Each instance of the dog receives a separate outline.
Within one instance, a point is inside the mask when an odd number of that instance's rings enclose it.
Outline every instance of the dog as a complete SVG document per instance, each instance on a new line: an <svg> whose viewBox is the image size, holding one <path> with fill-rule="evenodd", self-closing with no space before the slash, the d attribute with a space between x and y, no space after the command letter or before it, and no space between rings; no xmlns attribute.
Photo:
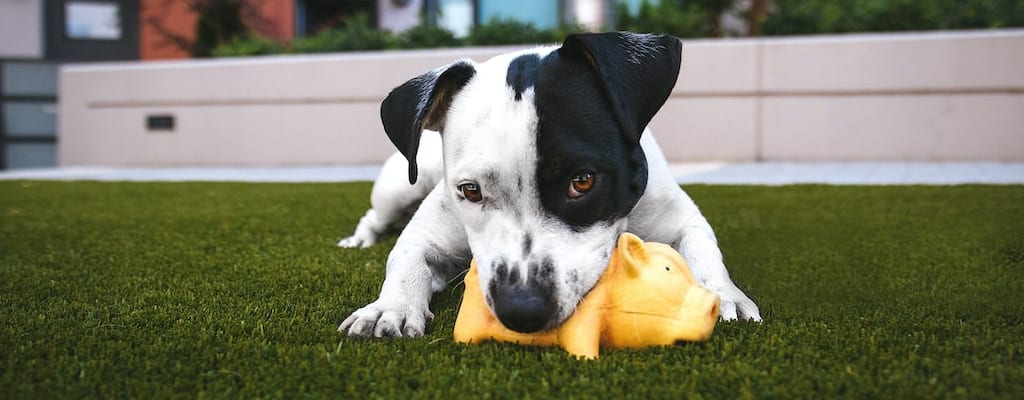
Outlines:
<svg viewBox="0 0 1024 400"><path fill-rule="evenodd" d="M761 320L758 306L731 281L711 226L670 174L666 160L647 125L668 98L679 74L682 47L679 39L670 36L615 32L570 34L560 46L529 49L498 56L480 64L462 59L414 78L392 90L381 105L381 118L387 135L399 152L387 160L371 192L371 205L352 236L341 240L340 247L368 247L386 232L405 225L387 259L386 274L378 299L348 315L337 330L359 337L419 337L433 315L428 307L432 294L460 277L475 257L486 304L502 324L515 331L527 333L553 329L566 320L603 273L620 232L629 231L648 241L668 243L683 254L699 284L720 295L723 320Z"/></svg>

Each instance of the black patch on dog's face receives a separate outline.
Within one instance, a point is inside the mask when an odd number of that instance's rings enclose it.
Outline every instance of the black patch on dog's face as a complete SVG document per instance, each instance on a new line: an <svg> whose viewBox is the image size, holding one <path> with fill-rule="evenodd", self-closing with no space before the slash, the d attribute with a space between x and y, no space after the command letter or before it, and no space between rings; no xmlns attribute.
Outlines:
<svg viewBox="0 0 1024 400"><path fill-rule="evenodd" d="M534 86L537 73L537 69L540 64L540 57L536 54L528 54L517 57L509 64L506 79L507 85L513 89L515 93L515 100L519 102L522 98L522 93L527 89Z"/></svg>
<svg viewBox="0 0 1024 400"><path fill-rule="evenodd" d="M629 214L645 190L647 179L646 158L639 144L626 139L596 76L587 64L562 58L557 51L544 58L536 70L535 103L538 116L538 135L536 148L538 153L537 180L541 204L547 210L564 221L574 229L581 230L598 222L617 220ZM573 199L568 196L572 178L578 173L589 173L595 178L592 189L579 198Z"/></svg>

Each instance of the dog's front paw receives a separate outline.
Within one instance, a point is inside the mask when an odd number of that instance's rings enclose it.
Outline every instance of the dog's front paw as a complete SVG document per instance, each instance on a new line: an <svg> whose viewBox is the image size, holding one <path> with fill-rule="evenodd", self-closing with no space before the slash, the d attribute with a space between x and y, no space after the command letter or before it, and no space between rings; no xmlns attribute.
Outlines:
<svg viewBox="0 0 1024 400"><path fill-rule="evenodd" d="M338 243L338 247L347 248L366 248L372 246L376 241L376 237L371 234L361 234L357 233L355 235L341 239Z"/></svg>
<svg viewBox="0 0 1024 400"><path fill-rule="evenodd" d="M758 322L762 321L758 306L738 288L734 285L728 285L728 287L718 290L713 289L720 297L720 315L723 321L747 320Z"/></svg>
<svg viewBox="0 0 1024 400"><path fill-rule="evenodd" d="M427 321L434 317L427 307L420 307L407 304L394 303L378 300L354 312L339 325L338 332L347 332L348 336L359 337L421 337L424 333Z"/></svg>

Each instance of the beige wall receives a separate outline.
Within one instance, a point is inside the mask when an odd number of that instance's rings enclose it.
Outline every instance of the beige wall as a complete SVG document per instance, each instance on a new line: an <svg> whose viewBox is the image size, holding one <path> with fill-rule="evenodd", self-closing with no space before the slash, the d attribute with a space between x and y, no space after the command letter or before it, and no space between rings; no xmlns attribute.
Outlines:
<svg viewBox="0 0 1024 400"><path fill-rule="evenodd" d="M651 124L672 161L829 160L1024 160L1024 73L1024 30L741 40L685 40L681 76L670 100ZM59 161L61 165L301 165L378 163L393 150L379 124L378 102L393 87L418 74L463 56L480 61L510 48L459 49L179 62L99 64L64 67L61 78ZM152 114L174 114L177 128L171 133L146 132L145 117Z"/></svg>
<svg viewBox="0 0 1024 400"><path fill-rule="evenodd" d="M42 0L5 0L0 2L0 58L41 58L43 54L42 30L43 16Z"/></svg>
<svg viewBox="0 0 1024 400"><path fill-rule="evenodd" d="M1024 30L880 35L857 35L729 41L684 41L683 69L672 98L652 124L669 157L678 160L898 160L921 161L944 160L1024 160L1024 72Z"/></svg>

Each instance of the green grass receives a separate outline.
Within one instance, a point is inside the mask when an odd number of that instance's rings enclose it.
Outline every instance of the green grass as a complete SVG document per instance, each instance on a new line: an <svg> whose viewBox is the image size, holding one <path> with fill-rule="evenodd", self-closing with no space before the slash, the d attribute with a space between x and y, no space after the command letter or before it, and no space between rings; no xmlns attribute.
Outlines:
<svg viewBox="0 0 1024 400"><path fill-rule="evenodd" d="M765 323L721 323L710 342L639 350L609 350L596 362L575 361L559 349L492 344L469 346L452 344L451 331L461 287L439 292L431 307L437 315L424 338L413 340L355 340L334 332L346 314L376 297L391 241L367 250L339 250L333 244L352 229L367 205L370 184L102 183L76 182L0 182L0 368L0 398L324 397L339 398L522 398L526 397L633 398L1021 398L1024 394L1024 186L878 187L846 186L696 186L687 188L716 229L734 280L761 305Z"/></svg>

